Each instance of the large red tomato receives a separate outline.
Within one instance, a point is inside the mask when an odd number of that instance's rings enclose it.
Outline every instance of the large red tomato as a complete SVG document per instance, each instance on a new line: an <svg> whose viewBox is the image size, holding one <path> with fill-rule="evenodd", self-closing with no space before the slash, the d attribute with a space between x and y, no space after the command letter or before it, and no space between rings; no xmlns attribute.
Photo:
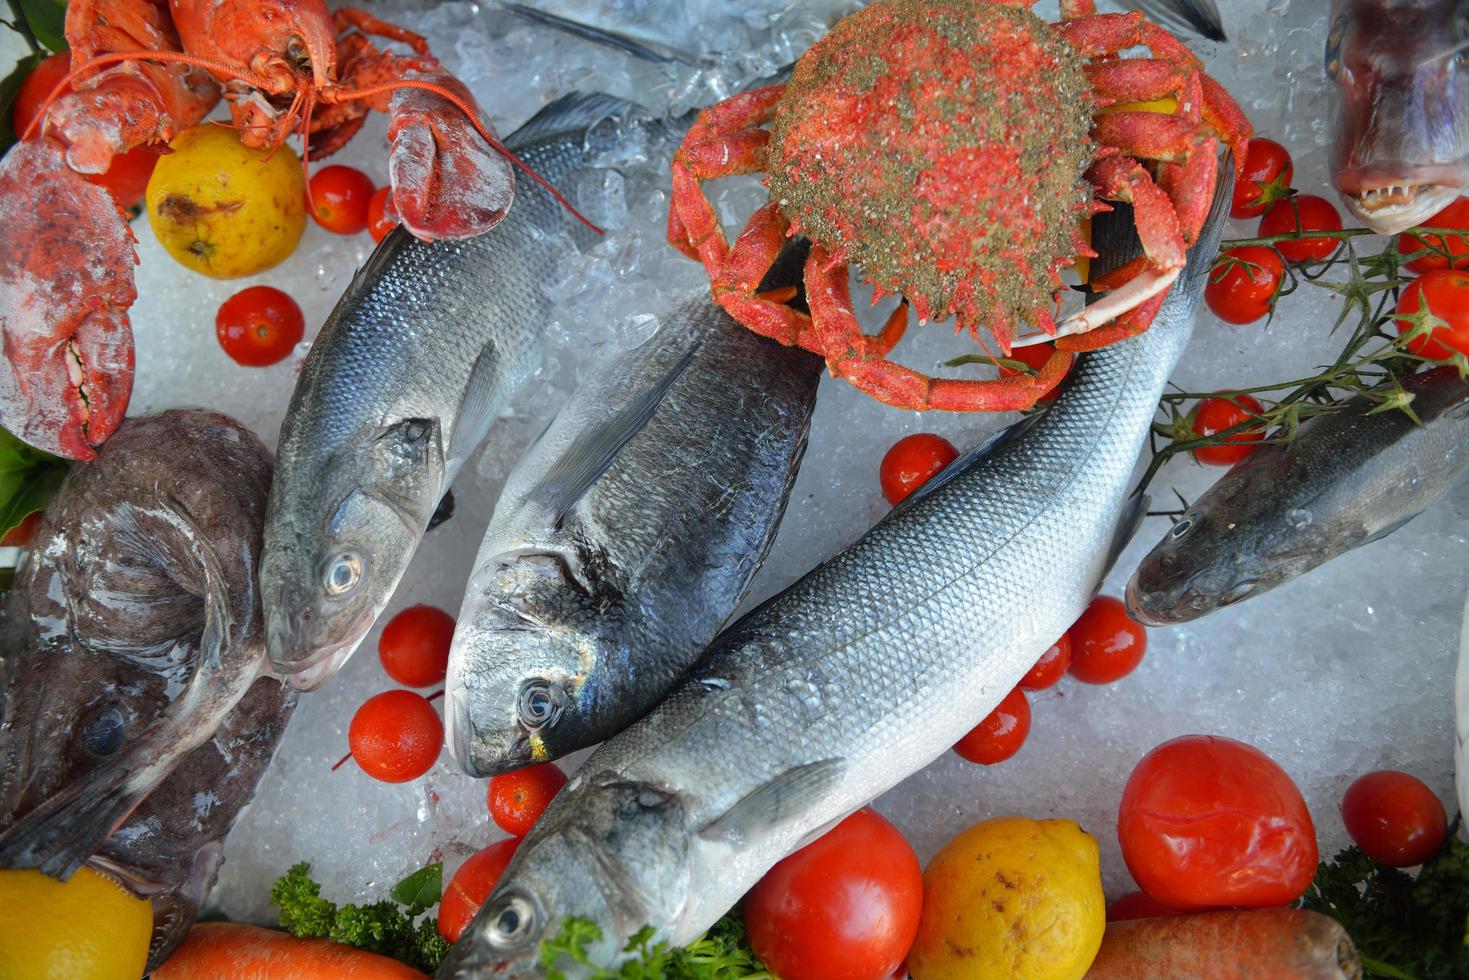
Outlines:
<svg viewBox="0 0 1469 980"><path fill-rule="evenodd" d="M783 980L888 980L903 960L916 934L921 910L923 886L921 869L912 848L894 826L869 808L851 815L822 837L776 864L746 897L743 913L752 949Z"/></svg>
<svg viewBox="0 0 1469 980"><path fill-rule="evenodd" d="M1189 735L1166 742L1145 755L1128 779L1119 811L1118 832L1124 858L1134 878L1149 896L1171 907L1184 910L1227 906L1264 907L1290 904L1302 894L1316 873L1318 853L1314 827L1302 795L1288 775L1262 751L1241 742L1217 736Z"/></svg>

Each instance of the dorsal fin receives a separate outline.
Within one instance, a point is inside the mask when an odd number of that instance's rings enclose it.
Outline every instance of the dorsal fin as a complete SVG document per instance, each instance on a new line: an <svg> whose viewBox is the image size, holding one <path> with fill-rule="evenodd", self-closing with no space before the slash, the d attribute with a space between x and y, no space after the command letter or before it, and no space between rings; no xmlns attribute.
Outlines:
<svg viewBox="0 0 1469 980"><path fill-rule="evenodd" d="M647 111L635 103L614 96L597 93L584 93L572 91L558 98L541 109L508 137L505 143L517 146L569 130L585 129L597 121L630 110Z"/></svg>

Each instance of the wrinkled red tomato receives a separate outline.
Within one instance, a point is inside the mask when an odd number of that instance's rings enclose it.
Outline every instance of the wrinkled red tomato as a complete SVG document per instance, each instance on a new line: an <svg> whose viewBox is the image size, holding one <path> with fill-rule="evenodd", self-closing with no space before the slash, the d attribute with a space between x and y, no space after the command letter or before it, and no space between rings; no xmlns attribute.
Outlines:
<svg viewBox="0 0 1469 980"><path fill-rule="evenodd" d="M1118 833L1124 859L1135 880L1149 896L1170 907L1187 910L1229 906L1264 907L1290 904L1304 892L1316 872L1318 854L1314 826L1300 791L1285 772L1263 752L1247 744L1219 736L1189 735L1163 743L1143 757L1127 781L1119 810Z"/></svg>
<svg viewBox="0 0 1469 980"><path fill-rule="evenodd" d="M745 898L743 913L751 946L763 962L783 980L887 980L902 962L917 932L924 884L916 855L899 831L872 809L862 809L845 819L828 833L775 865Z"/></svg>

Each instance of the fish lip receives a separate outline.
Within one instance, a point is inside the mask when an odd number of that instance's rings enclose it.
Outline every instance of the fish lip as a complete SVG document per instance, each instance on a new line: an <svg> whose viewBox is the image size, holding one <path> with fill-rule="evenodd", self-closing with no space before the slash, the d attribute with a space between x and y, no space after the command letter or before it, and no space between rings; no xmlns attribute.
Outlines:
<svg viewBox="0 0 1469 980"><path fill-rule="evenodd" d="M299 666L293 666L288 669L279 664L275 664L275 671L298 691L307 692L315 690L334 676L352 655L365 635L365 631L363 636L341 642L319 650L310 658Z"/></svg>
<svg viewBox="0 0 1469 980"><path fill-rule="evenodd" d="M1380 234L1395 234L1421 223L1446 206L1466 188L1464 168L1451 165L1416 166L1404 163L1380 163L1333 172L1332 181L1344 204L1353 215Z"/></svg>
<svg viewBox="0 0 1469 980"><path fill-rule="evenodd" d="M1129 616L1134 620L1146 626L1155 627L1169 625L1169 621L1156 614L1148 608L1143 595L1138 588L1135 576L1127 582L1125 589L1125 605Z"/></svg>

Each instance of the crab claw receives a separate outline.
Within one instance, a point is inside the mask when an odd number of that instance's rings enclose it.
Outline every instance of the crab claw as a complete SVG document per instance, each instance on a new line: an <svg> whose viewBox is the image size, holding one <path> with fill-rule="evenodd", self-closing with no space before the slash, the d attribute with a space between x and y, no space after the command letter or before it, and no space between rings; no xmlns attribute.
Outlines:
<svg viewBox="0 0 1469 980"><path fill-rule="evenodd" d="M0 161L0 226L6 229L7 245L0 253L0 343L5 355L0 374L0 425L35 448L71 459L88 460L122 420L132 389L134 354L127 310L136 298L132 268L137 262L131 230L110 193L66 166L61 145L45 137L16 144Z"/></svg>
<svg viewBox="0 0 1469 980"><path fill-rule="evenodd" d="M514 174L510 161L482 137L466 114L441 96L422 89L403 88L391 97L388 137L391 143L389 172L395 208L408 230L422 240L469 238L489 230L505 217L514 197ZM463 84L443 71L410 71L405 77L429 82L454 92L473 110L483 126L494 133Z"/></svg>

